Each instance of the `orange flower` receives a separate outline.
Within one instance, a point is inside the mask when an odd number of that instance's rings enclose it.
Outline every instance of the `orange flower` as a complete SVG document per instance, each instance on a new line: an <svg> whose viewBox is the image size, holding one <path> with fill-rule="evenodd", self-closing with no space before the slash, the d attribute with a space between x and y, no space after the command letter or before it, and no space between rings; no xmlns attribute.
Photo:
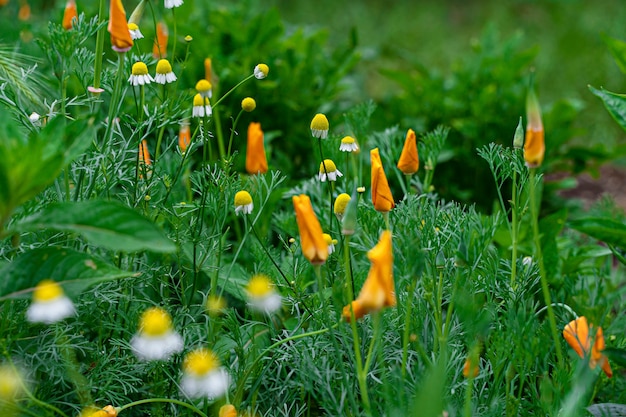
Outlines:
<svg viewBox="0 0 626 417"><path fill-rule="evenodd" d="M31 9L29 4L25 1L20 7L18 13L18 19L21 21L26 21L30 19L31 13Z"/></svg>
<svg viewBox="0 0 626 417"><path fill-rule="evenodd" d="M593 346L591 346L590 330L594 328L593 324L588 324L586 317L582 316L567 324L563 331L563 335L568 344L575 350L578 355L582 358L590 354L589 364L592 369L599 365L608 377L612 377L612 371L609 362L605 355L601 353L605 348L605 343L603 335L602 328L598 327L596 332Z"/></svg>
<svg viewBox="0 0 626 417"><path fill-rule="evenodd" d="M254 122L250 122L248 129L246 159L246 171L252 175L260 173L266 173L268 170L268 165L264 145L264 135L260 123Z"/></svg>
<svg viewBox="0 0 626 417"><path fill-rule="evenodd" d="M205 74L205 79L209 81L211 84L216 85L217 83L217 78L213 71L212 66L212 59L210 58L205 58L204 62Z"/></svg>
<svg viewBox="0 0 626 417"><path fill-rule="evenodd" d="M147 143L146 139L142 140L139 146L139 159L140 163L142 163L148 166L152 164L147 144Z"/></svg>
<svg viewBox="0 0 626 417"><path fill-rule="evenodd" d="M471 358L467 358L464 364L462 373L465 378L469 378L471 376L472 378L476 378L479 374L479 368L478 364L472 364Z"/></svg>
<svg viewBox="0 0 626 417"><path fill-rule="evenodd" d="M392 236L390 231L384 230L377 245L369 251L367 255L371 263L371 266L366 280L356 300L343 308L343 316L346 321L350 322L352 312L356 320L369 313L378 311L385 307L392 307L396 305L396 301L393 274Z"/></svg>
<svg viewBox="0 0 626 417"><path fill-rule="evenodd" d="M179 132L178 143L179 148L181 153L185 153L189 146L191 141L190 136L190 128L188 122L183 122L180 126Z"/></svg>
<svg viewBox="0 0 626 417"><path fill-rule="evenodd" d="M65 7L62 23L63 28L67 30L72 29L72 22L74 19L78 19L77 9L76 5L75 0L68 0Z"/></svg>
<svg viewBox="0 0 626 417"><path fill-rule="evenodd" d="M5 6L8 4L9 0L0 0L0 7Z"/></svg>
<svg viewBox="0 0 626 417"><path fill-rule="evenodd" d="M219 413L219 417L237 417L237 411L235 407L231 404L225 404L220 408Z"/></svg>
<svg viewBox="0 0 626 417"><path fill-rule="evenodd" d="M410 128L407 133L403 149L401 153L400 158L397 164L398 169L407 175L415 174L418 170L419 166L419 162L416 138L415 132Z"/></svg>
<svg viewBox="0 0 626 417"><path fill-rule="evenodd" d="M168 29L164 22L158 22L156 30L156 39L153 45L153 57L156 59L161 59L166 57L167 55L168 31Z"/></svg>
<svg viewBox="0 0 626 417"><path fill-rule="evenodd" d="M111 0L110 5L110 15L108 27L108 30L110 34L112 49L118 52L127 52L133 45L133 41L131 37L126 18L126 14L121 0Z"/></svg>
<svg viewBox="0 0 626 417"><path fill-rule="evenodd" d="M539 104L533 88L532 87L527 96L526 106L527 116L527 123L524 147L524 157L526 164L529 168L539 167L543 162L545 151L544 131Z"/></svg>
<svg viewBox="0 0 626 417"><path fill-rule="evenodd" d="M313 209L310 199L307 195L303 194L299 196L293 196L292 198L296 214L296 218L299 230L302 250L304 256L314 265L320 265L325 263L328 257L328 245L324 239L322 229Z"/></svg>
<svg viewBox="0 0 626 417"><path fill-rule="evenodd" d="M380 212L387 212L394 208L395 204L393 198L382 164L378 148L370 150L371 162L371 185L372 199L375 209Z"/></svg>

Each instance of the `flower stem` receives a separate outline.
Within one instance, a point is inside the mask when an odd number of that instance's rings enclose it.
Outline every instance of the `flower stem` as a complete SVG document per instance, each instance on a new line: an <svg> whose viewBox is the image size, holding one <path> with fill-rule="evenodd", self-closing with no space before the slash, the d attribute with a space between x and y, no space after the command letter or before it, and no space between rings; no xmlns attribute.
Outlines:
<svg viewBox="0 0 626 417"><path fill-rule="evenodd" d="M540 237L538 227L538 206L537 206L535 185L536 181L536 168L531 168L529 181L530 191L529 189L530 197L531 213L534 239L537 262L539 263L541 285L545 303L547 308L547 313L557 357L560 366L563 366L564 364L560 341L558 334L554 312L552 306L551 298L547 280L547 276L543 260L542 254Z"/></svg>
<svg viewBox="0 0 626 417"><path fill-rule="evenodd" d="M179 400L164 398L150 398L136 401L129 403L117 409L118 414L127 409L140 405L154 403L168 403L178 405L189 409L193 411L194 413L203 417L207 417L207 415L194 406Z"/></svg>
<svg viewBox="0 0 626 417"><path fill-rule="evenodd" d="M243 109L239 111L239 112L233 123L231 130L228 147L227 152L225 158L227 160L229 160L231 155L231 151L234 134L236 130L236 127L241 116L243 112Z"/></svg>
<svg viewBox="0 0 626 417"><path fill-rule="evenodd" d="M517 243L518 220L517 216L518 212L518 206L517 197L518 193L517 186L517 173L515 170L513 173L512 186L511 209L512 213L511 230L512 247L511 264L511 287L515 292L516 286L517 262Z"/></svg>
<svg viewBox="0 0 626 417"><path fill-rule="evenodd" d="M411 282L408 289L407 296L404 324L404 328L402 342L402 353L401 372L403 380L406 376L406 367L408 356L408 347L410 332L411 312L413 303L411 302L410 298L414 291L415 283Z"/></svg>
<svg viewBox="0 0 626 417"><path fill-rule="evenodd" d="M104 43L105 27L101 26L97 33L96 42L95 58L94 63L94 76L93 87L96 89L100 88L100 84L102 67L103 47ZM104 19L106 0L99 0L98 21L98 25L102 25Z"/></svg>

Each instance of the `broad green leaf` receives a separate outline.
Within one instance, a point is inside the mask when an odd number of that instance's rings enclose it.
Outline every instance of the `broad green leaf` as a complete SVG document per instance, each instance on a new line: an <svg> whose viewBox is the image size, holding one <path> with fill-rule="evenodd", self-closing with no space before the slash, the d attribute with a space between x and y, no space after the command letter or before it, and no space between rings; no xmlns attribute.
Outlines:
<svg viewBox="0 0 626 417"><path fill-rule="evenodd" d="M24 253L11 262L3 265L0 271L0 301L10 298L21 298L28 297L38 283L45 279L52 279L62 285L66 293L71 297L77 296L91 286L103 282L135 276L135 273L121 270L94 256L63 247L46 247L37 249Z"/></svg>
<svg viewBox="0 0 626 417"><path fill-rule="evenodd" d="M31 231L41 229L51 229L66 232L73 232L81 235L94 245L113 250L128 252L147 250L157 252L175 252L176 247L154 223L130 208L117 202L96 200L79 202L53 204L13 226L11 230L22 231Z"/></svg>
<svg viewBox="0 0 626 417"><path fill-rule="evenodd" d="M606 108L617 123L626 131L626 95L613 93L602 89L598 90L589 85L590 91L604 102Z"/></svg>
<svg viewBox="0 0 626 417"><path fill-rule="evenodd" d="M622 73L626 74L626 42L603 35L602 37L605 43L608 47L613 57L620 69Z"/></svg>
<svg viewBox="0 0 626 417"><path fill-rule="evenodd" d="M568 223L570 227L608 244L622 248L626 248L626 224L607 218L583 218L585 219L572 220Z"/></svg>

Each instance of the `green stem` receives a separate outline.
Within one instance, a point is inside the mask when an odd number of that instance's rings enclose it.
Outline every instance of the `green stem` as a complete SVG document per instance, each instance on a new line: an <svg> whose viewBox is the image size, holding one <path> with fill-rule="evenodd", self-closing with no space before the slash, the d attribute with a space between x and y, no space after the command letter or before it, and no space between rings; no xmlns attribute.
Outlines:
<svg viewBox="0 0 626 417"><path fill-rule="evenodd" d="M177 36L177 24L176 15L175 11L176 9L175 7L171 9L173 17L174 25L173 48L172 46L172 61L174 64L176 57L176 48L178 39Z"/></svg>
<svg viewBox="0 0 626 417"><path fill-rule="evenodd" d="M535 182L536 172L536 168L530 168L530 200L533 231L537 262L539 263L541 285L545 303L547 308L548 318L552 334L557 357L560 366L564 366L564 362L559 338L548 284L547 280L547 276L542 255L541 243L538 226L538 207L536 199Z"/></svg>
<svg viewBox="0 0 626 417"><path fill-rule="evenodd" d="M237 84L226 93L217 100L212 106L213 109L218 106L221 102L235 90L240 86L250 79L254 78L254 74L252 74L245 78Z"/></svg>
<svg viewBox="0 0 626 417"><path fill-rule="evenodd" d="M346 235L343 240L344 248L343 246L344 260L344 266L346 277L346 282L345 286L348 293L347 299L347 303L351 303L354 299L355 290L353 277L352 270L352 266L350 258L350 248L349 246L350 236Z"/></svg>
<svg viewBox="0 0 626 417"><path fill-rule="evenodd" d="M405 379L406 375L406 367L408 356L408 347L410 335L411 321L411 312L413 303L412 303L411 299L415 286L415 282L411 282L407 294L406 306L405 311L404 326L402 344L402 355L401 370L402 378Z"/></svg>
<svg viewBox="0 0 626 417"><path fill-rule="evenodd" d="M179 400L164 398L150 398L136 401L129 403L117 409L118 414L127 409L140 405L154 403L168 403L178 405L187 408L191 410L195 413L203 417L207 417L207 415L194 406Z"/></svg>
<svg viewBox="0 0 626 417"><path fill-rule="evenodd" d="M105 32L106 28L103 26L97 31L96 45L94 67L94 76L93 87L97 89L100 88L100 85L102 66L103 49ZM104 19L106 0L99 0L98 25L102 25Z"/></svg>
<svg viewBox="0 0 626 417"><path fill-rule="evenodd" d="M517 213L518 215L517 198L518 193L517 186L517 172L513 171L512 196L511 207L512 215L511 234L512 244L511 267L511 287L515 292L516 286L517 260L517 240L518 222Z"/></svg>
<svg viewBox="0 0 626 417"><path fill-rule="evenodd" d="M234 134L236 130L236 127L241 116L243 112L243 109L239 111L239 112L233 123L231 130L229 141L228 148L226 155L226 159L229 160L231 155L231 151ZM220 152L222 153L222 157L224 156L223 149Z"/></svg>

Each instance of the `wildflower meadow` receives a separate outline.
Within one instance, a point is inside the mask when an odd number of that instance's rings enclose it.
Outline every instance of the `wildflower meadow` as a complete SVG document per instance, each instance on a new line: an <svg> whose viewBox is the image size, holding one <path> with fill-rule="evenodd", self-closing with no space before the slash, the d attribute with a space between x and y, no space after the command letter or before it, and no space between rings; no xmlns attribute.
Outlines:
<svg viewBox="0 0 626 417"><path fill-rule="evenodd" d="M585 207L558 194L578 172L594 169L580 154L599 140L575 128L580 109L573 101L542 101L546 81L531 54L510 40L502 47L488 30L478 42L486 55L455 71L453 83L423 69L387 70L385 74L404 90L393 99L349 101L361 88L353 76L363 57L354 33L351 45L328 45L326 32L286 27L276 8L195 0L3 0L0 9L6 27L0 29L0 416L49 417L220 416L370 416L626 416L626 214L608 197ZM618 131L622 142L610 151L588 151L597 161L619 163L626 126L626 96L591 84L585 91L597 106L584 110L612 117L606 131ZM626 74L626 42L603 33L603 47ZM430 90L437 104L416 103L414 95ZM561 173L567 180L548 181L549 175ZM487 73L481 81L465 75Z"/></svg>

